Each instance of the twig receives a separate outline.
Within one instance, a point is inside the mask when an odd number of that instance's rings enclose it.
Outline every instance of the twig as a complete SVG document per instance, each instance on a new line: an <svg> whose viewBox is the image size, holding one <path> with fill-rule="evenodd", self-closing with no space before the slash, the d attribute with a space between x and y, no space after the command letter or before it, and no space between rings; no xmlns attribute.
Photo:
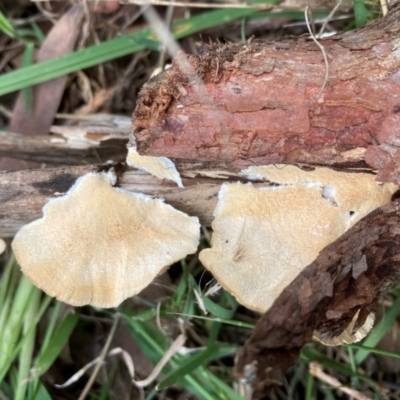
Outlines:
<svg viewBox="0 0 400 400"><path fill-rule="evenodd" d="M99 362L101 356L99 356L84 366L76 373L72 376L63 384L59 385L55 384L54 386L60 389L65 388L78 381L91 367ZM131 377L133 376L134 369L133 362L129 354L124 350L118 347L111 350L107 355L109 357L117 355L121 355L125 363Z"/></svg>
<svg viewBox="0 0 400 400"><path fill-rule="evenodd" d="M110 331L109 335L105 344L99 357L96 365L90 377L81 394L77 400L84 400L89 392L102 366L105 358L107 356L108 350L114 337L116 330L120 317L119 313L117 313Z"/></svg>
<svg viewBox="0 0 400 400"><path fill-rule="evenodd" d="M326 69L325 78L322 86L317 96L316 100L318 100L324 89L329 78L329 65L324 46L319 43L312 31L310 26L308 17L309 11L309 7L308 5L305 9L305 16L307 27L309 31L311 37L320 49L322 53L325 63Z"/></svg>
<svg viewBox="0 0 400 400"><path fill-rule="evenodd" d="M175 340L156 366L151 373L146 379L139 381L133 381L136 387L143 388L151 384L157 377L165 366L175 354L179 349L179 348L183 346L186 340L186 336L184 334L180 334Z"/></svg>
<svg viewBox="0 0 400 400"><path fill-rule="evenodd" d="M329 385L343 393L344 393L356 400L371 400L370 397L366 396L358 391L347 387L342 385L340 381L333 377L323 372L323 368L321 364L317 362L311 362L309 365L309 370L310 374L314 376Z"/></svg>
<svg viewBox="0 0 400 400"><path fill-rule="evenodd" d="M165 26L168 27L169 31L171 31L174 11L174 7L171 3L167 8L167 10L165 20ZM165 68L165 64L168 52L166 48L164 47L160 50L158 65L162 72ZM169 2L172 3L172 1Z"/></svg>
<svg viewBox="0 0 400 400"><path fill-rule="evenodd" d="M384 16L386 16L388 12L388 6L389 0L380 0L381 8L383 17Z"/></svg>
<svg viewBox="0 0 400 400"><path fill-rule="evenodd" d="M336 5L331 11L327 17L322 25L318 34L318 38L321 38L321 36L323 33L326 27L326 26L331 20L333 16L338 9L342 3L342 0L339 0Z"/></svg>

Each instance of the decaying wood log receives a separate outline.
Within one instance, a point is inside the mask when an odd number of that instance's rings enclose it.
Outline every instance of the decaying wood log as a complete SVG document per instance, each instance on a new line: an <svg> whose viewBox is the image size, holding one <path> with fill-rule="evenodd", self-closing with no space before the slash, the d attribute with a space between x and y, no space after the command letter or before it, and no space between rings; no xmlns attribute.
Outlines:
<svg viewBox="0 0 400 400"><path fill-rule="evenodd" d="M0 157L5 156L31 161L54 164L71 165L79 165L92 164L109 160L117 161L122 160L126 157L127 150L126 149L127 139L117 138L104 141L99 141L99 144L77 147L71 146L66 139L49 135L35 136L30 136L9 132L0 131Z"/></svg>
<svg viewBox="0 0 400 400"><path fill-rule="evenodd" d="M143 88L134 115L134 136L131 141L137 144L139 154L171 157L179 167L181 161L197 160L204 163L204 168L208 168L207 163L219 163L232 172L253 165L277 163L297 163L347 167L390 168L380 178L398 183L399 144L400 130L400 2L396 1L387 17L377 20L360 30L343 34L322 41L329 63L329 77L325 89L318 95L324 82L326 68L321 51L313 41L302 38L269 43L255 41L244 44L211 45L209 51L199 56L180 55L173 61L173 68L149 81Z"/></svg>
<svg viewBox="0 0 400 400"><path fill-rule="evenodd" d="M376 210L363 219L336 241L324 249L316 260L299 274L297 278L285 289L272 306L259 320L252 335L239 355L236 367L236 376L242 381L253 385L255 389L253 399L263 399L272 387L280 383L287 369L295 362L303 345L311 340L314 330L333 336L340 334L349 324L354 315L359 311L356 328L361 326L370 312L375 310L377 297L381 291L400 279L400 201L396 201ZM354 271L361 259L366 269L360 274Z"/></svg>
<svg viewBox="0 0 400 400"><path fill-rule="evenodd" d="M81 165L108 162L116 162L123 161L126 157L127 152L126 145L128 141L132 123L128 117L107 114L66 116L61 114L60 117L69 117L70 123L66 125L53 125L48 130L53 135L29 135L17 133L0 131L0 157L5 156L21 160L64 165Z"/></svg>
<svg viewBox="0 0 400 400"><path fill-rule="evenodd" d="M12 237L24 225L42 216L42 208L49 199L62 195L73 185L78 178L86 173L108 169L110 166L82 166L20 171L14 172L0 172L0 237ZM133 192L137 192L160 198L164 198L167 203L182 211L194 216L198 216L203 225L210 225L213 218L213 212L217 203L218 193L223 182L230 182L247 181L241 176L220 171L216 171L207 173L199 171L188 171L182 174L184 189L178 188L174 182L159 179L146 173L135 170L125 170L124 166L116 169L119 175L118 186ZM255 182L253 186L258 187L268 186L267 182L259 183Z"/></svg>

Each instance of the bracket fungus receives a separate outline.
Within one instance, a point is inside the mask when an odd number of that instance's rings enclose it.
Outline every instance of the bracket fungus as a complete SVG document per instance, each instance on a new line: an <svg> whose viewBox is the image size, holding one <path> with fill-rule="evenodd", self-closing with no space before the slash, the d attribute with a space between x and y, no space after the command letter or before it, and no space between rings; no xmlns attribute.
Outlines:
<svg viewBox="0 0 400 400"><path fill-rule="evenodd" d="M166 179L174 181L180 188L183 188L181 177L174 164L169 158L165 157L161 157L143 156L138 153L135 147L129 147L128 150L128 154L126 160L128 165L145 171L155 176L160 179Z"/></svg>
<svg viewBox="0 0 400 400"><path fill-rule="evenodd" d="M125 299L138 293L147 286L170 265L190 254L195 253L199 244L200 226L197 217L191 217L162 202L162 200L112 187L115 182L115 176L111 173L90 173L78 179L72 188L62 197L50 200L43 208L43 217L22 227L15 237L12 247L23 272L32 282L51 296L75 306L89 304L101 307L116 307Z"/></svg>
<svg viewBox="0 0 400 400"><path fill-rule="evenodd" d="M214 213L212 247L201 252L200 259L204 266L211 271L221 285L235 296L239 303L251 309L263 312L267 311L282 291L303 269L314 261L323 248L338 238L364 216L380 206L390 202L393 194L398 188L395 184L381 184L376 182L374 174L340 172L327 168L317 168L313 171L306 172L295 166L271 165L264 167L254 167L242 172L250 179L269 180L273 186L258 188L251 184L224 184L219 193L218 203Z"/></svg>
<svg viewBox="0 0 400 400"><path fill-rule="evenodd" d="M359 328L355 329L357 324L360 313L360 308L354 315L352 319L349 324L340 335L331 337L327 337L319 331L315 330L313 336L317 340L327 346L336 346L344 344L349 344L360 341L370 332L374 324L375 320L375 313L369 313L365 321Z"/></svg>

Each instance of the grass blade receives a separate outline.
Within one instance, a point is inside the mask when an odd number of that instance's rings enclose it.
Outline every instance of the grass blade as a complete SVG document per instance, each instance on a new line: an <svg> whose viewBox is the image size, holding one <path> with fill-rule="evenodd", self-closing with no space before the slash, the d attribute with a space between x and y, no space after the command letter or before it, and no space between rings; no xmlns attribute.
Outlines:
<svg viewBox="0 0 400 400"><path fill-rule="evenodd" d="M228 309L225 308L217 304L208 298L208 297L204 296L203 299L206 309L211 313L217 317L221 319L230 319L232 316L232 310Z"/></svg>
<svg viewBox="0 0 400 400"><path fill-rule="evenodd" d="M161 390L170 386L177 382L181 378L193 371L200 366L206 365L209 359L218 346L212 345L202 352L192 357L188 357L186 361L181 362L178 368L172 371L156 386L157 390Z"/></svg>
<svg viewBox="0 0 400 400"><path fill-rule="evenodd" d="M196 370L181 377L178 382L200 399L209 400L221 399L238 400L244 400L236 392L215 375L208 371L203 365L199 365ZM155 364L157 363L164 353L164 348L160 343L165 343L165 337L153 324L145 322L145 323L136 320L124 314L124 318L131 333L146 356ZM177 354L171 358L169 363L172 368L178 368L185 359L182 355ZM166 366L162 372L167 373L171 370ZM219 352L215 352L210 357L216 356ZM223 357L223 351L219 355Z"/></svg>
<svg viewBox="0 0 400 400"><path fill-rule="evenodd" d="M168 314L179 315L192 318L195 319L206 320L214 322L217 322L228 325L235 326L247 329L254 329L255 325L250 323L239 321L234 320L217 318L202 316L193 315L177 313L166 313Z"/></svg>
<svg viewBox="0 0 400 400"><path fill-rule="evenodd" d="M354 4L353 8L354 8L355 23L357 28L360 28L367 24L368 18L368 11L365 4L364 0L354 0Z"/></svg>
<svg viewBox="0 0 400 400"><path fill-rule="evenodd" d="M158 41L153 29L145 29L130 35L125 35L102 43L98 45L94 45L59 58L46 61L8 73L0 75L0 96L15 91L53 79L82 69L91 67L114 59L120 57L137 52L146 48L143 41L150 40L153 46ZM227 9L208 12L203 13L190 18L177 21L173 24L173 34L176 39L182 38L211 27L221 25L252 14L256 12L256 9Z"/></svg>
<svg viewBox="0 0 400 400"><path fill-rule="evenodd" d="M2 327L3 332L1 345L2 349L0 353L0 369L4 368L16 355L13 356L13 351L20 335L21 329L33 290L33 286L28 279L21 275L21 278L19 284L15 293L9 293L12 304L7 320ZM0 381L2 377L2 374L0 374Z"/></svg>
<svg viewBox="0 0 400 400"><path fill-rule="evenodd" d="M79 315L75 314L70 314L65 318L55 332L48 345L43 350L42 354L39 356L34 365L34 374L37 379L42 375L48 370L60 353L76 326L79 320Z"/></svg>
<svg viewBox="0 0 400 400"><path fill-rule="evenodd" d="M1 11L0 12L0 30L4 32L7 35L13 38L17 37L16 36L16 32L13 26Z"/></svg>
<svg viewBox="0 0 400 400"><path fill-rule="evenodd" d="M50 395L47 390L41 382L39 382L39 385L35 395L34 400L52 400Z"/></svg>
<svg viewBox="0 0 400 400"><path fill-rule="evenodd" d="M364 340L363 345L365 348L362 350L358 350L355 356L355 361L357 365L360 365L366 358L369 354L370 350L366 348L374 348L380 341L393 324L397 317L399 313L400 307L400 295L394 302L389 310L387 310L382 319L372 330L366 339Z"/></svg>
<svg viewBox="0 0 400 400"><path fill-rule="evenodd" d="M367 347L363 345L351 344L346 344L345 346L349 348L351 348L364 351L370 353L376 354L389 357L400 359L400 354L371 347Z"/></svg>
<svg viewBox="0 0 400 400"><path fill-rule="evenodd" d="M29 379L33 355L35 340L35 334L36 329L34 329L33 334L30 334L28 339L25 343L21 350L19 358L18 375L15 391L15 400L24 400L26 392L28 379ZM33 294L26 313L25 314L23 326L23 334L27 335L38 311L40 304L40 297L42 292L37 288L33 286Z"/></svg>

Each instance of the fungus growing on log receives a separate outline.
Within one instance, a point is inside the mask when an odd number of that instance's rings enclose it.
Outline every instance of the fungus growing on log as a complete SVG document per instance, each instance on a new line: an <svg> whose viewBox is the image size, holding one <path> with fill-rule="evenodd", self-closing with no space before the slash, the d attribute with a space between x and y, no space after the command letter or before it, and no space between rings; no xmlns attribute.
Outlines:
<svg viewBox="0 0 400 400"><path fill-rule="evenodd" d="M360 315L360 308L354 315L348 326L337 336L333 336L324 334L317 330L314 331L313 337L322 343L328 346L336 346L344 344L349 344L361 341L371 330L374 324L375 320L375 313L369 313L365 321L362 325L357 327L357 323Z"/></svg>
<svg viewBox="0 0 400 400"><path fill-rule="evenodd" d="M241 382L250 384L254 389L253 400L264 399L273 387L281 383L287 370L296 360L303 345L310 341L316 329L325 339L338 337L349 325L357 313L354 329L357 330L367 322L369 314L377 310L379 294L389 286L398 283L400 276L400 203L398 199L369 214L333 243L323 249L313 263L306 267L280 295L269 310L261 316L252 334L238 355L234 374ZM367 269L358 275L360 262L367 264ZM251 365L255 366L250 375L248 372Z"/></svg>
<svg viewBox="0 0 400 400"><path fill-rule="evenodd" d="M181 178L173 162L169 159L165 157L159 157L143 156L139 155L135 147L128 148L128 153L126 161L128 165L145 171L155 176L160 179L166 179L174 181L179 187L183 187Z"/></svg>
<svg viewBox="0 0 400 400"><path fill-rule="evenodd" d="M380 184L376 182L374 174L338 172L327 168L317 168L313 171L304 171L295 166L272 166L256 167L243 172L251 178L266 179L277 185L258 189L250 184L224 184L221 189L213 223L212 248L201 251L200 259L205 267L211 271L221 285L235 296L239 302L249 308L262 312L267 311L285 287L290 284L299 273L316 259L320 251L338 238L363 217L378 207L391 201L392 194L399 188L393 184Z"/></svg>
<svg viewBox="0 0 400 400"><path fill-rule="evenodd" d="M128 192L111 186L116 181L113 174L104 172L99 174L90 173L78 179L66 195L50 201L43 209L43 217L23 227L15 237L12 247L23 272L33 283L51 296L75 306L89 304L101 307L116 307L125 299L138 293L147 286L170 265L186 256L196 252L199 241L200 226L197 217L190 217L157 199L153 199L148 196Z"/></svg>
<svg viewBox="0 0 400 400"><path fill-rule="evenodd" d="M318 95L324 80L326 68L321 50L310 40L292 38L270 43L253 42L210 46L210 51L197 56L179 54L172 69L149 81L141 91L134 118L134 141L140 156L170 157L184 178L185 189L131 170L122 175L119 183L132 190L166 198L169 203L193 215L201 216L204 224L209 224L221 182L227 181L219 195L227 201L217 207L213 248L202 252L202 259L214 266L214 259L239 266L250 260L257 262L265 256L265 245L272 246L263 236L257 240L257 232L264 233L265 226L243 214L259 203L246 195L236 224L228 224L228 241L234 249L233 255L224 254L214 243L227 244L217 238L219 227L224 225L221 216L231 202L228 195L240 188L259 197L285 193L285 201L270 201L280 207L284 204L299 206L299 194L310 196L317 206L303 199L307 211L323 218L334 216L330 231L322 223L307 233L318 240L322 232L338 240L319 251L314 246L315 259L285 288L259 322L252 336L239 356L236 371L237 377L253 384L258 399L281 380L285 371L297 358L300 348L315 335L325 342L357 340L368 331L380 292L399 277L400 244L399 227L400 204L398 200L379 208L356 223L362 216L389 200L396 187L378 185L369 177L378 190L388 192L381 197L373 195L375 190L343 196L342 186L312 172L307 172L308 179L295 180L292 176L275 175L271 167L261 173L255 169L245 171L260 180L263 172L276 186L272 188L262 188L269 183L255 181L250 185L243 185L247 179L236 174L250 166L280 163L304 165L308 169L323 165L351 173L358 168L357 180L363 176L362 172L376 170L379 181L400 184L399 130L400 66L400 1L392 1L389 15L368 25L363 29L322 40L329 63L329 78L322 93ZM9 237L22 222L37 212L37 204L78 173L77 169L64 168L61 172L45 170L0 176L0 185L12 188L2 196L2 218L8 222L1 227ZM296 221L305 214L304 209L298 208L298 213L278 212L282 219ZM187 73L181 65L190 65L197 75ZM356 189L359 182L354 180L344 186ZM253 248L262 248L261 255L251 256ZM246 367L257 365L250 375L246 373ZM362 204L371 195L377 202ZM285 166L283 174L296 168ZM31 214L26 211L26 197ZM265 310L265 303L257 309ZM186 62L178 62L181 56Z"/></svg>

